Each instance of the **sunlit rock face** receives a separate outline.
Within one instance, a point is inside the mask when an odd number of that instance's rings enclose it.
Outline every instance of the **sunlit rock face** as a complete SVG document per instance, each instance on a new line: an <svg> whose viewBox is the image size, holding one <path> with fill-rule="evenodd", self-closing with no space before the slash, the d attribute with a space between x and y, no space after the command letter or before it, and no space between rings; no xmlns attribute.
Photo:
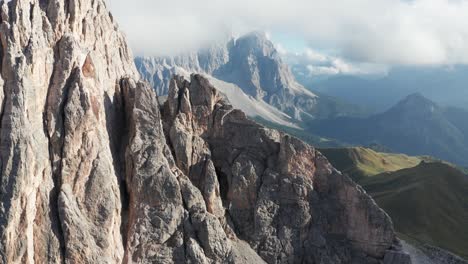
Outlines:
<svg viewBox="0 0 468 264"><path fill-rule="evenodd" d="M123 212L121 190L124 175L118 152L121 141L118 128L121 124L122 97L119 82L125 76L137 77L133 59L124 39L102 1L51 1L18 0L1 3L1 96L0 155L1 191L0 230L1 236L0 251L2 263L43 263L74 262L113 263L123 261L124 245L121 232Z"/></svg>
<svg viewBox="0 0 468 264"><path fill-rule="evenodd" d="M267 129L249 120L241 111L234 109L206 79L199 75L192 75L189 82L178 76L170 80L169 97L164 105L159 105L156 93L147 83L140 81L130 52L124 38L102 0L47 1L29 0L1 2L0 55L1 59L0 76L0 263L313 263L374 263L405 258L398 245L390 220L360 188L333 168L324 157L313 148L296 139L274 130Z"/></svg>

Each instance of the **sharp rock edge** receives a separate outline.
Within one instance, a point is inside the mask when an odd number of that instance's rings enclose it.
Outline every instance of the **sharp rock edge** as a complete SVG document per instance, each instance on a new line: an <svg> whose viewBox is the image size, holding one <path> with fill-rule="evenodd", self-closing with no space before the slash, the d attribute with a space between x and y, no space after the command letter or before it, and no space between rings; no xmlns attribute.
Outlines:
<svg viewBox="0 0 468 264"><path fill-rule="evenodd" d="M1 3L0 48L1 63L0 72L0 263L294 263L409 263L409 257L402 252L388 217L363 190L333 168L324 157L313 148L294 138L262 127L246 118L242 112L233 108L208 81L199 75L192 75L190 83L179 77L172 78L168 101L160 107L155 92L145 83L140 81L127 43L102 0L15 0Z"/></svg>

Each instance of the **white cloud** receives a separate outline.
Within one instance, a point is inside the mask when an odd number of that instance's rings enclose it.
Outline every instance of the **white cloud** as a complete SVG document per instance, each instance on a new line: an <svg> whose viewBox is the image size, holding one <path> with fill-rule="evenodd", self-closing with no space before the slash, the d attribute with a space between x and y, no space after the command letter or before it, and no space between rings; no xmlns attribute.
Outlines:
<svg viewBox="0 0 468 264"><path fill-rule="evenodd" d="M288 52L283 46L283 45L279 43L275 45L275 47L278 53L282 55L286 55Z"/></svg>
<svg viewBox="0 0 468 264"><path fill-rule="evenodd" d="M295 73L304 76L311 76L342 75L363 75L382 76L388 74L391 67L386 64L373 63L350 60L344 58L337 55L330 55L330 52L326 52L310 49L312 48L307 48L303 53L294 53L283 50L282 56L289 66L290 65ZM281 46L279 43L277 46Z"/></svg>
<svg viewBox="0 0 468 264"><path fill-rule="evenodd" d="M351 61L335 56L327 55L311 49L307 49L304 53L298 53L294 54L285 52L283 56L288 64L292 66L295 72L304 75L314 76L333 75L386 75L390 68L384 64L371 63Z"/></svg>
<svg viewBox="0 0 468 264"><path fill-rule="evenodd" d="M309 72L309 75L335 75L340 74L340 73L339 69L329 66L319 66L307 65L307 68Z"/></svg>
<svg viewBox="0 0 468 264"><path fill-rule="evenodd" d="M211 41L225 38L227 33L241 34L253 30L263 30L273 32L290 32L303 37L309 43L310 47L335 50L339 56L347 60L381 64L468 64L468 0L279 0L131 0L109 0L110 7L128 36L135 53L153 54L157 55L172 54L187 50L196 49Z"/></svg>
<svg viewBox="0 0 468 264"><path fill-rule="evenodd" d="M307 48L303 55L305 55L305 58L311 62L325 62L328 60L329 60L326 55L320 53L313 50L309 48Z"/></svg>

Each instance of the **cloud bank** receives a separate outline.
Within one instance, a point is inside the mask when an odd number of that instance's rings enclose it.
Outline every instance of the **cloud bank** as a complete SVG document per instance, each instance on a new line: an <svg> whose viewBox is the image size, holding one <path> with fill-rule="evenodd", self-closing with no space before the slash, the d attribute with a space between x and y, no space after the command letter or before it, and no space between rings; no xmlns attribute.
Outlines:
<svg viewBox="0 0 468 264"><path fill-rule="evenodd" d="M390 69L388 65L355 61L351 61L331 55L329 55L307 48L304 52L298 53L292 53L283 50L282 56L288 64L292 66L294 72L304 77L308 76L311 77L320 76L343 75L363 75L380 76L387 75ZM282 51L281 45L277 45L277 50Z"/></svg>
<svg viewBox="0 0 468 264"><path fill-rule="evenodd" d="M357 61L363 63L396 65L400 64L413 65L468 64L468 0L462 0L275 0L146 0L109 0L108 4L128 37L135 53L142 55L172 55L185 51L194 50L210 42L222 40L228 33L241 34L254 30L263 30L271 32L288 32L302 37L311 48L331 51L336 56L348 61Z"/></svg>

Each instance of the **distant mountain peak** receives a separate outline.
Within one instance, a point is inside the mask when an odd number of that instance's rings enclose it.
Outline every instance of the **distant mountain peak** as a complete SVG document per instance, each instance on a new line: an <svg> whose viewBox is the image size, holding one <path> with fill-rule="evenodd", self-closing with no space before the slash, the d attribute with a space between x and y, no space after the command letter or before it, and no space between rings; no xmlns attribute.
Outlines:
<svg viewBox="0 0 468 264"><path fill-rule="evenodd" d="M396 110L400 112L421 113L431 114L432 113L440 112L440 107L436 103L425 97L420 93L414 93L409 95L402 100L393 107L393 108L388 111L392 112Z"/></svg>
<svg viewBox="0 0 468 264"><path fill-rule="evenodd" d="M281 64L286 65L283 60L275 45L271 40L266 32L262 31L253 31L251 32L232 40L233 45L241 48L246 53L250 52L251 53L256 53L256 55L260 55L269 57ZM290 78L295 78L291 72L289 72ZM289 71L289 66L287 66L287 67Z"/></svg>
<svg viewBox="0 0 468 264"><path fill-rule="evenodd" d="M176 56L172 58L141 58L136 60L137 67L144 78L148 80L161 96L167 94L169 86L169 81L173 74L178 74L186 76L192 73L199 73L211 76L221 81L238 86L247 97L251 97L258 101L267 103L295 120L301 120L305 118L314 118L321 115L322 108L318 107L317 96L296 81L287 64L283 62L273 43L269 39L266 33L261 31L254 31L240 37L232 39L223 45L218 45L213 48L201 50L195 54Z"/></svg>
<svg viewBox="0 0 468 264"><path fill-rule="evenodd" d="M265 41L269 41L269 39L267 33L264 31L256 30L248 33L239 37L238 39L255 39Z"/></svg>
<svg viewBox="0 0 468 264"><path fill-rule="evenodd" d="M417 92L409 95L402 100L402 102L410 103L414 103L431 104L435 104L435 103L431 101L431 100L427 98L422 94L418 92Z"/></svg>

